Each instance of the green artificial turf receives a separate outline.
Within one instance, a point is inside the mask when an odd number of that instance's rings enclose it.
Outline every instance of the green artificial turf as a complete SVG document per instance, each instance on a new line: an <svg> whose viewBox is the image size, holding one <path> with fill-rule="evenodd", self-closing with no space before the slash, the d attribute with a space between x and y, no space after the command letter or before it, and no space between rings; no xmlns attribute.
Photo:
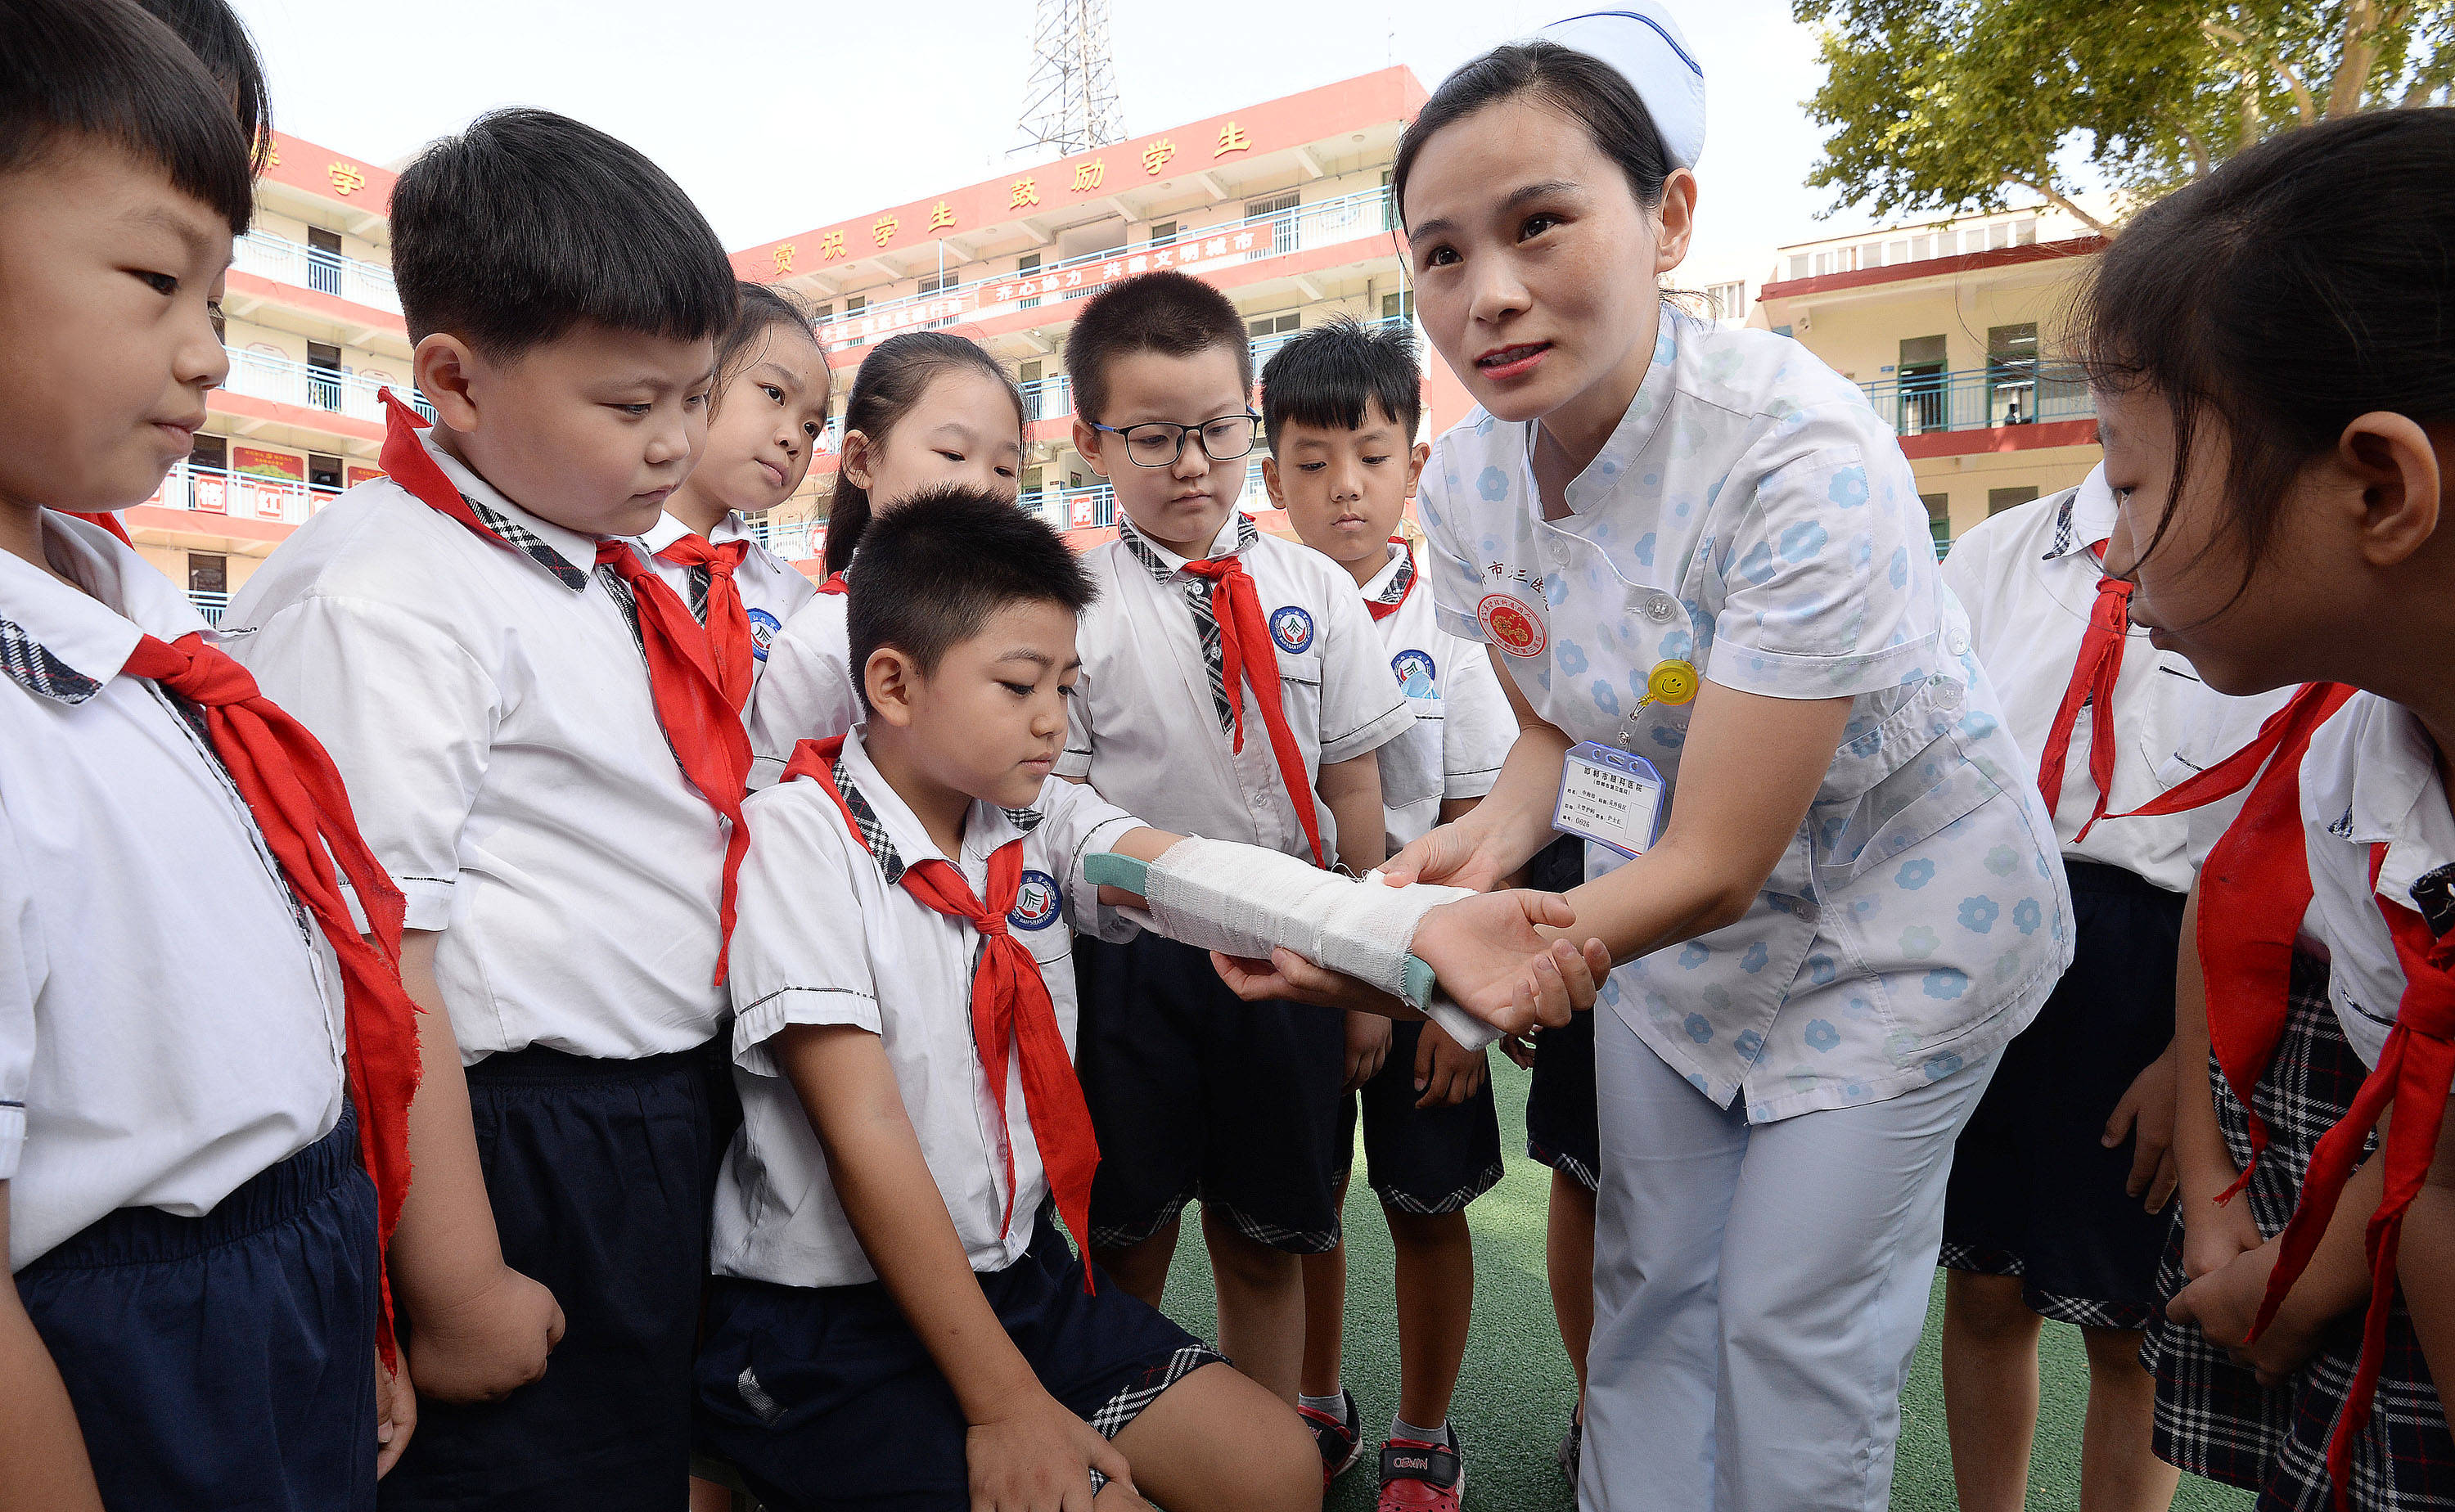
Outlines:
<svg viewBox="0 0 2455 1512"><path fill-rule="evenodd" d="M1473 1330L1451 1416L1468 1450L1467 1507L1483 1512L1572 1512L1575 1500L1554 1466L1553 1452L1573 1402L1573 1381L1552 1320L1544 1270L1545 1213L1551 1172L1522 1156L1527 1075L1495 1054L1492 1058L1507 1170L1503 1182L1469 1209L1476 1238L1477 1278ZM1360 1403L1370 1445L1376 1447L1396 1406L1398 1365L1389 1235L1369 1188L1358 1179L1346 1210L1350 1279L1344 1346L1346 1382ZM2076 1329L2049 1323L2044 1339L2041 1418L2034 1453L2028 1506L2035 1512L2077 1512L2079 1452L2087 1375ZM1955 1503L1935 1345L1940 1314L1933 1311L1904 1398L1904 1420L1892 1506L1920 1512L1948 1512ZM1167 1291L1167 1309L1182 1325L1207 1339L1216 1333L1209 1277L1196 1221L1187 1222ZM2251 1496L2186 1476L2174 1506L2195 1511L2250 1507ZM1375 1497L1370 1453L1327 1500L1329 1512L1370 1512Z"/></svg>

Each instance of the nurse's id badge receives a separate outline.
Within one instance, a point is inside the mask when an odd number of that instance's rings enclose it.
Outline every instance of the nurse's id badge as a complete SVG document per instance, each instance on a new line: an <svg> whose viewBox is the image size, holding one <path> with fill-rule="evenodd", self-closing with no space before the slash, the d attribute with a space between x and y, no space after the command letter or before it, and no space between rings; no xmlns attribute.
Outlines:
<svg viewBox="0 0 2455 1512"><path fill-rule="evenodd" d="M1656 768L1646 758L1597 741L1582 741L1567 752L1552 828L1605 846L1623 856L1633 857L1646 852L1658 837L1662 824L1665 784Z"/></svg>

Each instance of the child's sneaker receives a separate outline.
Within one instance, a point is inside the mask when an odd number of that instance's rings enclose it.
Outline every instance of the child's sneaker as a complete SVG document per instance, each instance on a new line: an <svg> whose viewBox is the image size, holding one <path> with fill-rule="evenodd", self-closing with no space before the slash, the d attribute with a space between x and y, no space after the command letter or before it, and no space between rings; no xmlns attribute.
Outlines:
<svg viewBox="0 0 2455 1512"><path fill-rule="evenodd" d="M1581 1470L1582 1415L1581 1410L1573 1414L1569 1428L1555 1450L1556 1462L1563 1476L1572 1487L1578 1483Z"/></svg>
<svg viewBox="0 0 2455 1512"><path fill-rule="evenodd" d="M1363 1452L1359 1408L1350 1391L1342 1388L1340 1417L1334 1418L1309 1406L1299 1406L1299 1411L1313 1434L1322 1460L1325 1489L1359 1461Z"/></svg>
<svg viewBox="0 0 2455 1512"><path fill-rule="evenodd" d="M1447 1445L1393 1438L1385 1443L1380 1456L1380 1488L1376 1512L1459 1512L1465 1481L1461 1442L1453 1426L1447 1430Z"/></svg>

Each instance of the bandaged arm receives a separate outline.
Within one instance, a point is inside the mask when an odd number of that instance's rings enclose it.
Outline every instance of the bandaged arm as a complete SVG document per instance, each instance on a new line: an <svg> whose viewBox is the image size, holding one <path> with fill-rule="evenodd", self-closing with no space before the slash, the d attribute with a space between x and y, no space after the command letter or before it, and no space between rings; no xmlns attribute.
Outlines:
<svg viewBox="0 0 2455 1512"><path fill-rule="evenodd" d="M1085 858L1085 878L1129 896L1119 902L1133 921L1164 937L1236 958L1267 959L1274 947L1285 947L1315 965L1354 978L1426 1014L1469 1051L1489 1044L1498 1033L1437 992L1432 970L1410 950L1426 914L1440 904L1475 896L1468 889L1426 884L1385 886L1375 874L1361 880L1320 870L1297 858L1259 847L1143 829L1126 833L1113 853Z"/></svg>

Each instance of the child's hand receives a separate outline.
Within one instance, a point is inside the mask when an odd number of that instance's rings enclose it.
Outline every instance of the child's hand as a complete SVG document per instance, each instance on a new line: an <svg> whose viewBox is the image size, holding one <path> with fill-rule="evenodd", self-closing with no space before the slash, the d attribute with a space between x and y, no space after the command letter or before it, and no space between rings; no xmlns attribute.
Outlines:
<svg viewBox="0 0 2455 1512"><path fill-rule="evenodd" d="M1131 1489L1129 1466L1111 1442L1042 1389L1015 1393L1010 1409L1004 1416L971 1424L965 1441L972 1512L1093 1512L1090 1468Z"/></svg>
<svg viewBox="0 0 2455 1512"><path fill-rule="evenodd" d="M2129 1196L2143 1199L2144 1210L2153 1215L2165 1207L2177 1184L2179 1170L2172 1152L2177 1097L2173 1048L2170 1042L2165 1052L2144 1068L2135 1079L2111 1114L2100 1139L2105 1148L2115 1148L2127 1137L2135 1138L2135 1152L2126 1188Z"/></svg>
<svg viewBox="0 0 2455 1512"><path fill-rule="evenodd" d="M2238 1352L2251 1330L2263 1298L2280 1248L2271 1241L2240 1255L2220 1268L2186 1284L2165 1306L2166 1316L2174 1321L2197 1325L2209 1341Z"/></svg>
<svg viewBox="0 0 2455 1512"><path fill-rule="evenodd" d="M1537 1058L1536 1042L1520 1035L1509 1035L1502 1038L1497 1043L1504 1055L1522 1070L1532 1070Z"/></svg>
<svg viewBox="0 0 2455 1512"><path fill-rule="evenodd" d="M1424 1018L1398 998L1354 978L1312 964L1285 947L1276 947L1268 960L1237 958L1213 950L1208 956L1215 972L1242 1001L1291 1001L1409 1021Z"/></svg>
<svg viewBox="0 0 2455 1512"><path fill-rule="evenodd" d="M1506 1033L1521 1033L1537 1024L1553 1027L1567 1023L1569 1012L1591 1008L1611 967L1609 952L1598 939L1586 939L1582 950L1566 939L1546 941L1536 927L1567 928L1575 922L1574 909L1560 895L1514 890L1463 898L1436 906L1424 915L1411 945L1411 952L1433 968L1439 986L1469 1013Z"/></svg>
<svg viewBox="0 0 2455 1512"><path fill-rule="evenodd" d="M411 1375L418 1391L446 1402L497 1401L544 1375L548 1356L564 1334L566 1320L549 1289L505 1265L492 1284L446 1310L413 1318L416 1348L411 1357Z"/></svg>
<svg viewBox="0 0 2455 1512"><path fill-rule="evenodd" d="M388 1371L379 1357L375 1360L376 1440L377 1443L376 1471L378 1481L394 1467L416 1430L416 1393L407 1369L407 1346L404 1341L396 1348L403 1369Z"/></svg>
<svg viewBox="0 0 2455 1512"><path fill-rule="evenodd" d="M2264 1240L2250 1211L2247 1194L2238 1194L2233 1200L2221 1205L2213 1201L2185 1200L2181 1215L2184 1228L2182 1266L2186 1279L2194 1280L2222 1269L2241 1255L2259 1249Z"/></svg>
<svg viewBox="0 0 2455 1512"><path fill-rule="evenodd" d="M1386 1017L1360 1011L1351 1011L1347 1015L1345 1048L1345 1079L1341 1092L1356 1092L1383 1068L1390 1052L1393 1035L1393 1022Z"/></svg>
<svg viewBox="0 0 2455 1512"><path fill-rule="evenodd" d="M1436 1023L1427 1022L1419 1036L1413 1066L1414 1086L1419 1093L1418 1109L1458 1104L1472 1097L1483 1086L1488 1075L1488 1062L1483 1050L1466 1051Z"/></svg>

